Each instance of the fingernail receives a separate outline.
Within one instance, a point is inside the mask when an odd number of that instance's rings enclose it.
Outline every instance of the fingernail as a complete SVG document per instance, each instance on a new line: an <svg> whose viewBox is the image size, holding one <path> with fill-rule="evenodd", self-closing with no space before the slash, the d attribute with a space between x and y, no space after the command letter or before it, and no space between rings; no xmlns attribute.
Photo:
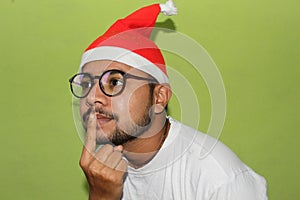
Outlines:
<svg viewBox="0 0 300 200"><path fill-rule="evenodd" d="M92 119L94 119L95 115L96 114L92 111L90 114L89 118Z"/></svg>

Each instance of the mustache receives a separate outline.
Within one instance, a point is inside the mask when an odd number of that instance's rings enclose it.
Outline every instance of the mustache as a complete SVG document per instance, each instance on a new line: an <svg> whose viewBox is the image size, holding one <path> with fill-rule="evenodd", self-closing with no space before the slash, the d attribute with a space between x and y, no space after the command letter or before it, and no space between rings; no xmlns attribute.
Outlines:
<svg viewBox="0 0 300 200"><path fill-rule="evenodd" d="M119 120L119 116L117 114L110 112L106 111L102 108L97 108L99 109L95 109L95 113L96 112L105 116L105 117L113 119L118 122ZM89 118L90 113L93 111L94 107L90 107L83 115L82 118L83 122L87 123L87 122Z"/></svg>

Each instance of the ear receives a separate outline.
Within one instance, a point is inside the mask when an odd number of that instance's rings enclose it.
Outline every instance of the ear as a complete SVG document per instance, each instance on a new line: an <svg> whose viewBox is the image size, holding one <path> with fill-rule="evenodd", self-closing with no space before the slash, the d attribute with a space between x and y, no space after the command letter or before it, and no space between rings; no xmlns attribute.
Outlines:
<svg viewBox="0 0 300 200"><path fill-rule="evenodd" d="M160 85L156 85L154 89L153 101L154 103L154 112L157 114L159 114L165 111L165 107L166 107L172 95L171 89L169 85L167 84L158 84Z"/></svg>

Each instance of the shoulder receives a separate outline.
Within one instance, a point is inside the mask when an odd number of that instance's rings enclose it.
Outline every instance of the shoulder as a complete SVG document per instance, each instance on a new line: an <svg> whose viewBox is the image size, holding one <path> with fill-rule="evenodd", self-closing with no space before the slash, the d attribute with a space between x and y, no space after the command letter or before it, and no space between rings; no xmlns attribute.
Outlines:
<svg viewBox="0 0 300 200"><path fill-rule="evenodd" d="M224 144L220 141L210 136L200 132L173 119L170 119L173 129L175 138L173 142L183 150L184 148L186 153L180 158L185 160L186 166L191 172L190 179L194 181L198 186L203 188L204 186L209 187L210 194L214 194L228 192L231 194L239 194L246 195L247 192L252 194L257 193L262 195L266 193L266 184L265 179L256 173L249 167L239 159L237 155L233 152ZM239 193L229 192L239 190Z"/></svg>
<svg viewBox="0 0 300 200"><path fill-rule="evenodd" d="M172 142L178 147L183 147L185 152L191 160L199 161L199 162L207 164L210 167L214 166L220 171L224 173L224 175L231 176L235 174L238 174L243 171L247 171L249 169L238 157L235 153L219 140L201 132L185 125L171 118L170 117L171 127Z"/></svg>

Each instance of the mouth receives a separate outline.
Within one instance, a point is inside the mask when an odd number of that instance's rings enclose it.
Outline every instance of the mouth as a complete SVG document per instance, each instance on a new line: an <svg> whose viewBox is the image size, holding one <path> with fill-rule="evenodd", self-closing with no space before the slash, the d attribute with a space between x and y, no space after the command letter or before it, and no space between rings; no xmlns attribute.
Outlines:
<svg viewBox="0 0 300 200"><path fill-rule="evenodd" d="M106 124L115 119L113 118L103 114L98 114L100 113L96 114L97 121L99 126L105 125Z"/></svg>

